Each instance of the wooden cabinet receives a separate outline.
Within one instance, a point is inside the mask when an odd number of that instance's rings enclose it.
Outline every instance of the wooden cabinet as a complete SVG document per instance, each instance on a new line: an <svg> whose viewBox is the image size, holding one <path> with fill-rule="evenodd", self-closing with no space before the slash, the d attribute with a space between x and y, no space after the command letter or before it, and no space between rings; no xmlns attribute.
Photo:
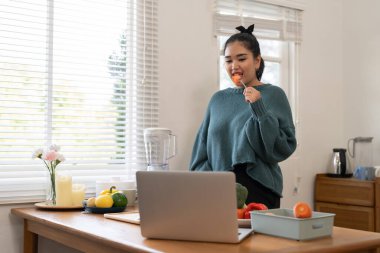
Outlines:
<svg viewBox="0 0 380 253"><path fill-rule="evenodd" d="M334 178L328 177L324 174L317 174L315 182L315 210L317 211L335 213L334 225L336 226L363 230L380 232L380 177L373 181L365 181L352 178Z"/></svg>

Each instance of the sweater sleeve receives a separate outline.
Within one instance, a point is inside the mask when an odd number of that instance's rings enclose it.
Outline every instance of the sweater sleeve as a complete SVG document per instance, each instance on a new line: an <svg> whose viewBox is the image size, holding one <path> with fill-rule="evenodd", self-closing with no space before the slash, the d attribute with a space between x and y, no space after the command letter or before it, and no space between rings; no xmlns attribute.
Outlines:
<svg viewBox="0 0 380 253"><path fill-rule="evenodd" d="M202 123L200 128L195 139L195 143L194 144L191 158L190 167L189 169L192 171L210 171L212 170L211 166L209 162L207 151L207 134L209 122L209 113L207 113L206 117Z"/></svg>
<svg viewBox="0 0 380 253"><path fill-rule="evenodd" d="M268 163L277 163L286 159L295 151L297 143L295 136L295 128L292 119L291 108L284 93L280 98L276 100L276 105L272 109L277 111L275 113L267 109L262 99L250 104L252 111L252 116L248 121L246 125L246 134L249 141L256 154L264 161Z"/></svg>

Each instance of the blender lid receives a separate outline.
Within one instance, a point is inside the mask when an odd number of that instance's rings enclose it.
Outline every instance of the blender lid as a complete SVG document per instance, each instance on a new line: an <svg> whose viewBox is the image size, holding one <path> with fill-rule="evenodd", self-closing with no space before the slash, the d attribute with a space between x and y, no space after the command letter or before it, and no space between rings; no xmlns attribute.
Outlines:
<svg viewBox="0 0 380 253"><path fill-rule="evenodd" d="M167 128L145 128L144 131L145 134L149 134L160 133L165 132L170 134L171 132L171 130Z"/></svg>

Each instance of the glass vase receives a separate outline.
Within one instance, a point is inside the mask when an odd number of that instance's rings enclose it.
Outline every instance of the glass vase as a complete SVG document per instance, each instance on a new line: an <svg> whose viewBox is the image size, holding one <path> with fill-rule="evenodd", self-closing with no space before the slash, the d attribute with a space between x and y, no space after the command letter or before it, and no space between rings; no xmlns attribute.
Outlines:
<svg viewBox="0 0 380 253"><path fill-rule="evenodd" d="M55 171L49 171L47 180L46 195L46 200L45 200L47 205L55 206L56 204L56 192L55 179L55 175L56 177Z"/></svg>

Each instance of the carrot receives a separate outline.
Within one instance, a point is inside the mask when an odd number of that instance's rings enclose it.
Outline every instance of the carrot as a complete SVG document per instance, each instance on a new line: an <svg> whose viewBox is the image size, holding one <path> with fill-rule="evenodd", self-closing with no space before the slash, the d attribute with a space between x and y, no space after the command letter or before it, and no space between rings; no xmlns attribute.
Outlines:
<svg viewBox="0 0 380 253"><path fill-rule="evenodd" d="M234 75L233 74L232 79L235 84L238 84L240 82L241 76L239 75Z"/></svg>
<svg viewBox="0 0 380 253"><path fill-rule="evenodd" d="M307 203L303 202L297 202L293 207L294 216L297 218L310 218L312 215L312 210L310 206Z"/></svg>

